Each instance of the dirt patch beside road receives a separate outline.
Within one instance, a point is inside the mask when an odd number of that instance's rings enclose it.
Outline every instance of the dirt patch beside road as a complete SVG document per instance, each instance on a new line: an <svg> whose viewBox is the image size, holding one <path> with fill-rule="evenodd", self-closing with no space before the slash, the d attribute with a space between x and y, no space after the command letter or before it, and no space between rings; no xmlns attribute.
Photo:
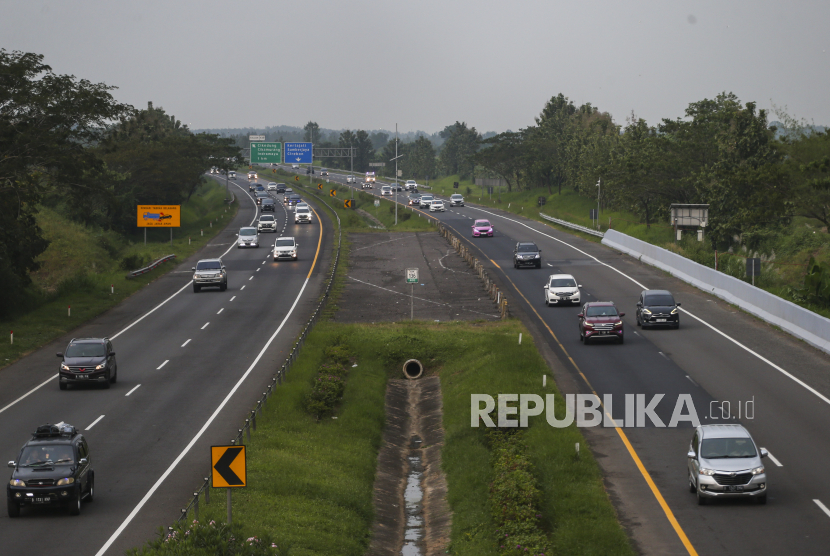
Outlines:
<svg viewBox="0 0 830 556"><path fill-rule="evenodd" d="M413 233L388 233L350 234L351 245L345 289L338 303L339 309L333 319L337 322L376 322L410 320L410 292L412 287L405 282L405 269L419 268L420 283L414 286L414 319L419 320L495 320L500 318L497 307L487 295L480 279L438 232L417 232Z"/></svg>

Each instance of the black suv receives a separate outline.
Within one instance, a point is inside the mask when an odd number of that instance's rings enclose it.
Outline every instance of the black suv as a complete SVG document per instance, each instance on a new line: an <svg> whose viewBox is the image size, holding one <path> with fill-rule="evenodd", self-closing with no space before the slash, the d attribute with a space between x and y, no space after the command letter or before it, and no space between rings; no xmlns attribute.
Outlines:
<svg viewBox="0 0 830 556"><path fill-rule="evenodd" d="M58 505L66 507L71 515L79 515L82 501L92 502L94 493L94 477L88 444L82 435L71 425L61 423L57 425L48 424L40 426L21 450L17 461L10 461L8 465L14 470L7 486L8 515L12 518L19 517L22 506L37 506Z"/></svg>
<svg viewBox="0 0 830 556"><path fill-rule="evenodd" d="M283 183L278 183L277 186L277 191L276 189L277 194L284 193L286 192L286 185Z"/></svg>
<svg viewBox="0 0 830 556"><path fill-rule="evenodd" d="M275 212L275 203L273 199L269 198L264 198L261 202L261 208L262 212L269 211Z"/></svg>
<svg viewBox="0 0 830 556"><path fill-rule="evenodd" d="M666 290L643 290L637 303L636 318L637 325L646 328L654 326L669 326L676 329L679 328L679 309L680 303L675 302L672 293Z"/></svg>
<svg viewBox="0 0 830 556"><path fill-rule="evenodd" d="M109 389L111 383L115 383L117 379L117 364L114 350L110 340L106 338L77 338L71 340L64 353L56 353L62 360L59 370L59 388L64 391L69 384L94 383Z"/></svg>
<svg viewBox="0 0 830 556"><path fill-rule="evenodd" d="M518 242L514 251L513 260L514 268L519 268L522 266L534 266L537 268L541 268L541 251L533 242Z"/></svg>

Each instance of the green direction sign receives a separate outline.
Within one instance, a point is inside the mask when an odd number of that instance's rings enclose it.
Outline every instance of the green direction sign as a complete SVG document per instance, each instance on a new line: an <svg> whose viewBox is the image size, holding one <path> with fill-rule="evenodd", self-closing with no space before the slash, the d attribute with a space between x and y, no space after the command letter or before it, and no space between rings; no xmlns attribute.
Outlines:
<svg viewBox="0 0 830 556"><path fill-rule="evenodd" d="M279 142L250 142L250 160L251 164L259 164L282 163L282 144Z"/></svg>

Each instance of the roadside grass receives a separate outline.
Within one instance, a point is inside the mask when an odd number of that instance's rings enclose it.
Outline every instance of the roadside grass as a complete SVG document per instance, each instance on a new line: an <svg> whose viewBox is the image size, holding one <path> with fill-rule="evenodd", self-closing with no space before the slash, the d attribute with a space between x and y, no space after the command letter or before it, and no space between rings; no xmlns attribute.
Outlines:
<svg viewBox="0 0 830 556"><path fill-rule="evenodd" d="M28 303L24 309L0 321L0 330L14 331L14 342L0 342L0 369L106 311L173 268L175 263L166 263L149 273L133 279L125 279L127 272L171 253L176 254L178 262L196 252L209 242L236 214L238 202L228 207L224 201L224 188L210 181L198 189L189 202L182 207L182 228L174 230L173 246L169 241L169 230L151 230L146 247L137 236L128 239L115 233L89 228L67 219L54 210L43 207L37 218L50 245L39 258L43 268L32 275L34 284L28 290ZM136 262L136 267L124 265ZM205 236L199 235L203 228Z"/></svg>
<svg viewBox="0 0 830 556"><path fill-rule="evenodd" d="M281 554L302 555L334 554L362 556L367 548L372 520L372 494L377 454L382 438L386 379L401 377L400 367L409 357L421 360L428 373L441 376L446 436L442 458L448 482L448 500L453 512L450 553L462 555L499 555L500 540L489 505L489 486L492 479L492 462L484 428L470 427L470 393L556 393L560 418L565 405L552 383L543 390L540 377L549 370L519 321L494 322L343 324L322 321L314 328L287 379L268 403L248 446L248 487L233 493L234 522L243 524L246 536L267 534L279 545ZM574 443L586 441L574 426L559 430L546 425L543 415L532 419L525 438L543 497L541 522L554 554L633 555L633 551L605 491L600 470L589 451L583 449L581 458L574 457ZM342 403L334 418L315 421L302 406L326 347L343 343L354 353L357 367L351 368ZM215 492L209 505L200 505L200 522L225 520L224 496ZM524 333L522 345L518 345L518 333Z"/></svg>

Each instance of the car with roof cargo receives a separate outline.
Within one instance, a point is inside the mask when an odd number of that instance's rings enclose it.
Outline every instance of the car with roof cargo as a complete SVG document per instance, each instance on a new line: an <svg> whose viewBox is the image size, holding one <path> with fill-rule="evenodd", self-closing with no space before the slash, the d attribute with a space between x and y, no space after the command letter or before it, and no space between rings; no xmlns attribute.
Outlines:
<svg viewBox="0 0 830 556"><path fill-rule="evenodd" d="M572 275L566 274L556 274L550 275L544 287L545 305L550 306L567 304L569 305L580 304L581 300L580 290L582 286L578 284L576 280Z"/></svg>
<svg viewBox="0 0 830 556"><path fill-rule="evenodd" d="M225 291L228 285L227 272L221 258L214 258L212 259L203 259L198 261L196 265L192 269L194 273L193 280L193 288L195 293L199 293L203 287L218 287L221 291Z"/></svg>
<svg viewBox="0 0 830 556"><path fill-rule="evenodd" d="M107 338L73 338L62 353L56 353L62 360L59 366L58 382L60 390L66 390L69 385L82 384L97 384L107 389L117 381L117 363L115 353L111 341Z"/></svg>
<svg viewBox="0 0 830 556"><path fill-rule="evenodd" d="M462 195L458 194L454 194L450 196L450 205L451 207L456 206L464 206L464 200Z"/></svg>
<svg viewBox="0 0 830 556"><path fill-rule="evenodd" d="M277 232L277 223L275 215L267 215L263 214L260 217L257 224L257 230L260 232Z"/></svg>
<svg viewBox="0 0 830 556"><path fill-rule="evenodd" d="M489 220L483 219L477 219L472 226L472 237L494 237L494 228L491 224Z"/></svg>
<svg viewBox="0 0 830 556"><path fill-rule="evenodd" d="M541 257L541 250L532 242L518 242L514 249L513 258L514 268L519 268L523 266L532 266L536 268L541 268L542 264Z"/></svg>
<svg viewBox="0 0 830 556"><path fill-rule="evenodd" d="M588 302L583 305L581 312L577 315L581 341L586 345L590 342L612 340L624 344L624 330L622 318L626 313L619 313L613 302Z"/></svg>
<svg viewBox="0 0 830 556"><path fill-rule="evenodd" d="M298 245L294 237L281 237L276 240L273 249L273 261L284 260L298 260Z"/></svg>
<svg viewBox="0 0 830 556"><path fill-rule="evenodd" d="M7 463L13 471L7 485L7 509L9 518L18 518L23 507L63 507L73 516L80 515L82 501L91 503L94 499L94 485L95 477L89 445L84 437L74 426L62 422L39 426L21 449L16 459Z"/></svg>
<svg viewBox="0 0 830 556"><path fill-rule="evenodd" d="M733 498L741 498L750 499L762 505L767 503L768 482L763 461L769 454L765 448L757 446L751 435L741 424L719 424L717 425L701 425L696 428L687 452L687 468L690 492L695 493L699 505L704 505L711 500Z"/></svg>
<svg viewBox="0 0 830 556"><path fill-rule="evenodd" d="M661 327L663 326L678 329L680 324L679 318L680 304L676 302L671 292L664 290L645 290L641 292L636 308L636 319L637 325L643 328Z"/></svg>

